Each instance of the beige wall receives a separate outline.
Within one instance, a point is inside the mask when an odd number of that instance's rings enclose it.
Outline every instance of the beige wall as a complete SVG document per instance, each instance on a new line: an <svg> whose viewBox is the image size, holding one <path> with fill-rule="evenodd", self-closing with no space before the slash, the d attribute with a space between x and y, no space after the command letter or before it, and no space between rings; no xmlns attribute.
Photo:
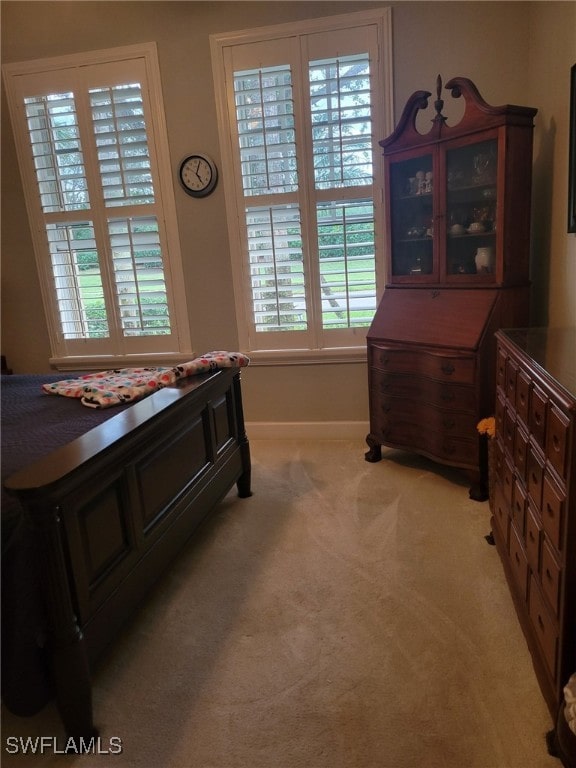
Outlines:
<svg viewBox="0 0 576 768"><path fill-rule="evenodd" d="M576 325L574 290L576 271L575 235L566 235L568 72L576 57L576 3L575 2L406 2L392 3L393 19L396 117L410 93L421 88L432 90L438 73L446 80L456 75L472 78L489 104L514 103L538 107L535 149L534 321ZM158 46L174 179L179 160L190 151L202 150L219 159L215 103L210 66L209 34L219 32L378 7L384 3L344 2L13 2L2 2L2 62L8 62L156 40ZM3 92L2 111L2 349L17 372L46 371L49 350L10 126ZM197 351L238 347L222 185L207 200L191 200L175 184L177 207L193 343ZM244 376L245 416L250 421L367 421L368 415L366 364L249 367Z"/></svg>

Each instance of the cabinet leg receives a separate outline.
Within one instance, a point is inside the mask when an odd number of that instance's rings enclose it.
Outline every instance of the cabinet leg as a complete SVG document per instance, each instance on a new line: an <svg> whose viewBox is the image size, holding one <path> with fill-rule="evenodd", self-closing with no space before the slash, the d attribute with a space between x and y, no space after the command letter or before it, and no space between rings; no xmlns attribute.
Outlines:
<svg viewBox="0 0 576 768"><path fill-rule="evenodd" d="M365 442L369 445L370 450L365 453L365 460L372 463L375 463L381 460L382 456L381 449L381 444L370 435L368 435Z"/></svg>

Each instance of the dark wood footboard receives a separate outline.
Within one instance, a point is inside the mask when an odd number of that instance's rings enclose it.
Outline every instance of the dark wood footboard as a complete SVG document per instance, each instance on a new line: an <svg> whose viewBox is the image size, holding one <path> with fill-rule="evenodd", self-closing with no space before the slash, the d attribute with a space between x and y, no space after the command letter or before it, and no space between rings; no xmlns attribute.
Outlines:
<svg viewBox="0 0 576 768"><path fill-rule="evenodd" d="M48 651L58 707L69 737L93 736L90 669L193 533L235 483L240 497L250 496L250 451L245 431L239 369L226 369L192 378L158 392L8 479L4 486L19 497L42 551L41 574L47 625Z"/></svg>

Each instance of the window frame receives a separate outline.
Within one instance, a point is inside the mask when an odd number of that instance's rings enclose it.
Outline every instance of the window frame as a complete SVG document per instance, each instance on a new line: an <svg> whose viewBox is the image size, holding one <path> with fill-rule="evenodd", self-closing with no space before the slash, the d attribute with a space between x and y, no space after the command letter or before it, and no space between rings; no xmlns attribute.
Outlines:
<svg viewBox="0 0 576 768"><path fill-rule="evenodd" d="M159 65L156 42L132 45L6 64L2 67L27 211L51 348L50 364L61 370L112 367L129 365L173 363L189 359L194 354L192 350L174 193ZM145 74L145 82L141 83L147 106L147 127L150 155L154 170L154 192L156 201L152 213L157 220L162 233L165 280L171 320L170 348L158 349L158 335L142 336L126 350L121 339L102 345L90 345L90 338L85 345L86 351L76 351L80 345L68 344L62 335L55 293L51 290L53 279L47 247L45 224L51 217L41 209L36 173L30 148L25 112L17 79L36 76L50 80L50 89L58 90L63 82L60 73L68 68L76 69L85 66L120 66L134 59ZM108 221L130 215L120 207L101 208L92 201L89 209L63 213L72 220L92 219L100 227ZM99 171L92 165L86 172L99 184Z"/></svg>
<svg viewBox="0 0 576 768"><path fill-rule="evenodd" d="M251 305L242 237L242 219L245 207L249 206L250 198L243 195L242 183L236 158L239 151L234 143L236 138L230 130L230 117L235 111L231 86L228 82L227 58L232 47L295 38L295 45L307 48L307 37L320 33L340 33L353 27L371 26L376 28L379 59L371 69L372 89L375 98L372 104L374 181L367 197L371 197L374 205L376 296L378 301L384 289L385 271L385 239L383 235L383 163L378 161L381 155L377 140L393 131L393 96L391 8L382 8L375 10L289 23L210 36L213 76L214 80L231 260L240 346L249 353L253 362L278 364L357 361L365 359L367 326L350 330L348 341L339 340L331 347L321 346L317 341L322 335L320 318L313 328L293 335L295 341L304 334L307 344L288 346L279 337L290 332L269 332L270 349L254 348L251 342ZM314 191L314 197L319 203L326 199L348 199L346 186L338 190L314 190L311 178L312 159L307 149L303 201L302 206L307 212L303 219L303 239L310 237L306 225L315 208L309 190ZM309 94L302 93L303 86L301 81L296 84L303 111L310 112ZM302 116L295 114L297 130L303 130ZM280 203L270 195L270 204Z"/></svg>

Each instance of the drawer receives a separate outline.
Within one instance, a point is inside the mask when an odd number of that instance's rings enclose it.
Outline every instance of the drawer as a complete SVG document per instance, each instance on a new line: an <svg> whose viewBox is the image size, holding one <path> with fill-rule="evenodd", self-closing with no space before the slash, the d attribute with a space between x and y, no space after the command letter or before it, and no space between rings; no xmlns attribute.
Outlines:
<svg viewBox="0 0 576 768"><path fill-rule="evenodd" d="M479 460L477 439L466 439L456 435L444 434L436 429L431 428L429 418L424 422L425 426L410 419L390 413L371 420L371 431L381 442L394 447L417 451L440 461L445 461L454 466L459 466L467 468L477 467Z"/></svg>
<svg viewBox="0 0 576 768"><path fill-rule="evenodd" d="M495 421L496 433L501 436L501 439L504 440L504 433L505 429L504 425L505 407L505 401L503 395L500 390L498 390L496 399L495 408Z"/></svg>
<svg viewBox="0 0 576 768"><path fill-rule="evenodd" d="M552 678L556 678L556 667L558 640L558 634L555 622L549 612L534 576L531 576L529 590L529 613L535 634L542 650L542 654Z"/></svg>
<svg viewBox="0 0 576 768"><path fill-rule="evenodd" d="M540 509L542 501L542 493L544 469L544 460L537 451L533 445L530 445L527 460L526 477L528 492L535 505Z"/></svg>
<svg viewBox="0 0 576 768"><path fill-rule="evenodd" d="M561 570L559 566L548 542L544 541L542 547L542 557L541 582L544 594L555 616L558 616L559 597L560 593Z"/></svg>
<svg viewBox="0 0 576 768"><path fill-rule="evenodd" d="M445 435L460 437L471 439L477 435L476 429L477 417L473 412L469 413L440 409L419 400L413 400L397 397L380 396L371 400L371 412L372 420L377 429L387 429L411 425L424 434L432 432L441 437Z"/></svg>
<svg viewBox="0 0 576 768"><path fill-rule="evenodd" d="M566 498L565 493L557 484L548 471L544 473L543 490L543 495L541 513L543 527L553 546L558 550L562 550L564 546L562 534L562 524L564 517L564 511Z"/></svg>
<svg viewBox="0 0 576 768"><path fill-rule="evenodd" d="M440 381L445 381L469 384L474 384L476 373L476 358L472 355L454 355L422 350L402 349L373 345L370 349L370 366L386 372L401 373L424 376Z"/></svg>
<svg viewBox="0 0 576 768"><path fill-rule="evenodd" d="M516 384L516 396L515 405L518 416L526 425L528 424L530 385L530 378L521 368L518 372Z"/></svg>
<svg viewBox="0 0 576 768"><path fill-rule="evenodd" d="M509 536L510 524L509 507L504 496L501 485L498 485L495 490L494 499L494 505L493 516L498 529L500 538L504 543L507 550L509 545Z"/></svg>
<svg viewBox="0 0 576 768"><path fill-rule="evenodd" d="M529 440L528 435L517 423L514 438L514 464L520 476L524 478L526 475L526 470Z"/></svg>
<svg viewBox="0 0 576 768"><path fill-rule="evenodd" d="M552 403L550 403L548 408L546 434L546 452L547 458L558 473L564 479L566 479L566 461L570 421L567 415L565 414Z"/></svg>
<svg viewBox="0 0 576 768"><path fill-rule="evenodd" d="M385 373L377 369L371 369L370 374L371 392L383 396L401 397L416 401L426 402L439 407L449 407L454 410L477 413L477 399L474 387L469 385L455 385L406 374Z"/></svg>
<svg viewBox="0 0 576 768"><path fill-rule="evenodd" d="M514 482L513 492L512 517L517 530L521 538L524 538L525 532L525 522L527 503L527 497L526 490L517 477Z"/></svg>
<svg viewBox="0 0 576 768"><path fill-rule="evenodd" d="M525 537L527 558L533 572L539 574L540 562L541 535L542 527L535 511L532 506L528 503L526 514Z"/></svg>
<svg viewBox="0 0 576 768"><path fill-rule="evenodd" d="M530 394L528 422L530 433L544 451L545 445L545 437L546 415L547 398L544 392L540 388L533 386Z"/></svg>
<svg viewBox="0 0 576 768"><path fill-rule="evenodd" d="M502 347L498 346L497 353L496 376L496 380L497 386L501 388L505 393L505 384L506 368L507 356L506 352Z"/></svg>
<svg viewBox="0 0 576 768"><path fill-rule="evenodd" d="M528 576L528 561L517 532L514 525L510 525L509 548L509 559L512 571L518 590L523 602L527 600Z"/></svg>
<svg viewBox="0 0 576 768"><path fill-rule="evenodd" d="M502 472L502 485L504 497L509 507L511 508L513 499L514 477L514 471L507 457L505 457L504 460Z"/></svg>
<svg viewBox="0 0 576 768"><path fill-rule="evenodd" d="M493 444L494 449L493 462L494 478L496 482L502 483L504 468L504 454L503 447L499 438L496 438Z"/></svg>
<svg viewBox="0 0 576 768"><path fill-rule="evenodd" d="M514 456L514 444L516 428L515 421L515 414L511 407L507 405L504 412L503 432L504 444L510 456Z"/></svg>
<svg viewBox="0 0 576 768"><path fill-rule="evenodd" d="M510 358L506 361L505 376L505 393L508 400L513 404L515 404L516 398L516 384L518 371L518 367L514 361Z"/></svg>

